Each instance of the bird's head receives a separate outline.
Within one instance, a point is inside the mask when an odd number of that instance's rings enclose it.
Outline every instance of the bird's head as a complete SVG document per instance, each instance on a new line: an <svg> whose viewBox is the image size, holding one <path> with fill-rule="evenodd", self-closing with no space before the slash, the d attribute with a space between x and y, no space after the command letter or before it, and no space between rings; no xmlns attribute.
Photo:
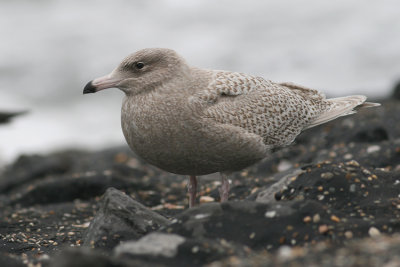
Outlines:
<svg viewBox="0 0 400 267"><path fill-rule="evenodd" d="M107 88L117 88L129 95L135 95L159 86L173 78L180 77L186 73L187 73L189 68L181 57L174 51L170 49L160 48L149 48L147 49L140 50L128 56L121 62L117 68L107 75L93 80L88 83L83 90L83 94L94 93Z"/></svg>

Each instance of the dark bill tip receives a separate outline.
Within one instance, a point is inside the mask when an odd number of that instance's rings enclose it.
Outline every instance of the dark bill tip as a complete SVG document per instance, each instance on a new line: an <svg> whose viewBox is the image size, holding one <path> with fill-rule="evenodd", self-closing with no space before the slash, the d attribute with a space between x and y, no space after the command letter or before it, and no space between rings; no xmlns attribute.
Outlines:
<svg viewBox="0 0 400 267"><path fill-rule="evenodd" d="M94 87L91 80L89 83L88 82L84 88L83 93L83 94L94 93L98 90L97 89L95 86Z"/></svg>

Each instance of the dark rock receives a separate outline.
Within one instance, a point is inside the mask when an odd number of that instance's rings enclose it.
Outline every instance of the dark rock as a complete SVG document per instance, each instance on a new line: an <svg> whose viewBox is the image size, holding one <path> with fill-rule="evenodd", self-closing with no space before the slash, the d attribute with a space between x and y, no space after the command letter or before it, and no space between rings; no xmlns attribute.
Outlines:
<svg viewBox="0 0 400 267"><path fill-rule="evenodd" d="M220 242L215 240L185 238L175 234L169 234L156 232L148 234L137 241L128 241L118 246L114 249L116 257L121 258L120 257L142 259L151 262L162 264L166 264L168 266L202 266L207 263L210 263L219 259L235 255L245 257L248 253L245 249L233 245L225 241Z"/></svg>
<svg viewBox="0 0 400 267"><path fill-rule="evenodd" d="M107 249L112 248L117 245L120 241L129 240L135 240L143 236L149 232L156 230L161 226L168 225L170 222L162 216L148 209L141 204L120 191L113 188L109 188L104 195L101 201L99 210L88 229L84 241L84 246Z"/></svg>
<svg viewBox="0 0 400 267"><path fill-rule="evenodd" d="M121 177L117 177L110 175L92 173L88 173L75 177L51 177L32 183L24 189L19 189L19 193L9 199L8 204L20 204L21 206L25 206L37 204L44 204L71 201L75 199L79 199L83 200L104 194L107 188L111 187L122 188L132 184L132 181Z"/></svg>
<svg viewBox="0 0 400 267"><path fill-rule="evenodd" d="M393 99L400 100L400 80L395 86L393 90L392 97Z"/></svg>
<svg viewBox="0 0 400 267"><path fill-rule="evenodd" d="M83 248L79 249L67 249L52 258L49 264L49 267L88 267L92 266L101 267L113 267L119 265L114 264L112 260L107 256L100 253L92 250L88 248Z"/></svg>
<svg viewBox="0 0 400 267"><path fill-rule="evenodd" d="M94 250L87 248L82 248L78 249L67 249L63 251L50 260L49 267L110 267L128 267L132 266L151 267L166 266L164 265L159 265L155 263L149 263L145 261L137 259L132 259L118 258L104 255L104 254Z"/></svg>
<svg viewBox="0 0 400 267"><path fill-rule="evenodd" d="M65 172L68 168L68 166L65 162L58 158L53 157L35 156L21 156L12 166L8 167L4 173L0 177L0 193L5 193L9 190L21 185L27 182L31 182L44 176L55 174L61 174Z"/></svg>
<svg viewBox="0 0 400 267"><path fill-rule="evenodd" d="M353 136L349 138L349 141L358 142L364 142L368 143L385 141L389 139L389 137L387 131L382 127L374 127L376 128L370 127L365 127L365 129L359 129Z"/></svg>
<svg viewBox="0 0 400 267"><path fill-rule="evenodd" d="M0 266L9 267L22 267L26 266L26 265L19 261L15 259L14 259L7 255L2 253L0 253Z"/></svg>
<svg viewBox="0 0 400 267"><path fill-rule="evenodd" d="M26 111L22 111L20 112L0 112L0 124L4 123L8 123L13 117L25 114L28 112Z"/></svg>
<svg viewBox="0 0 400 267"><path fill-rule="evenodd" d="M253 202L244 202L240 202L212 203L193 208L184 212L178 216L174 223L169 226L164 230L170 233L175 233L182 236L199 240L204 238L209 239L222 239L244 245L257 249L274 249L284 244L299 245L314 239L325 239L318 232L317 225L309 224L303 222L304 217L319 214L321 218L320 223L326 223L330 220L329 216L322 205L315 201L306 201L286 202L270 204L264 204Z"/></svg>
<svg viewBox="0 0 400 267"><path fill-rule="evenodd" d="M350 241L346 244L340 247L334 247L324 243L319 243L315 246L303 247L298 247L292 248L287 246L283 246L274 254L270 254L262 252L256 253L245 258L232 257L218 262L218 266L234 266L232 267L253 266L273 267L278 266L301 266L348 267L361 266L366 267L387 266L400 266L400 259L398 256L400 253L400 235L386 236L383 235L375 238L368 238Z"/></svg>
<svg viewBox="0 0 400 267"><path fill-rule="evenodd" d="M291 200L306 199L318 201L333 213L343 213L349 222L354 218L358 218L367 221L371 224L375 224L381 220L388 222L391 218L396 217L400 218L400 210L392 204L393 199L399 198L400 189L399 172L394 172L370 169L361 165L356 161L352 160L344 163L334 164L317 164L311 167L307 168L307 172L300 175L282 191L282 200ZM400 220L398 224L394 224L395 227L400 227Z"/></svg>

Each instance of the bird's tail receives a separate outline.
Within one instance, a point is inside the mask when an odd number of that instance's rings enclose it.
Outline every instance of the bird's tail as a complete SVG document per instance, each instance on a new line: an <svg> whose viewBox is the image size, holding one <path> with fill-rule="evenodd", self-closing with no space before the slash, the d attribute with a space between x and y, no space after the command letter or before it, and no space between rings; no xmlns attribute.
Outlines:
<svg viewBox="0 0 400 267"><path fill-rule="evenodd" d="M322 124L335 119L339 117L348 115L356 113L359 109L380 106L380 103L365 102L368 97L361 95L354 95L350 96L328 99L324 100L329 102L328 108L322 113L305 128L306 129Z"/></svg>

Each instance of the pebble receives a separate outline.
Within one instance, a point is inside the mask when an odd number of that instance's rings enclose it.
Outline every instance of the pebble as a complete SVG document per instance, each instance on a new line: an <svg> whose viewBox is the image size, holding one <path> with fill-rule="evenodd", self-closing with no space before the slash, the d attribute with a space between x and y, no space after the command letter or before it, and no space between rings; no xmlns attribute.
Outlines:
<svg viewBox="0 0 400 267"><path fill-rule="evenodd" d="M320 215L319 214L315 214L313 217L313 221L314 223L318 223L320 220Z"/></svg>
<svg viewBox="0 0 400 267"><path fill-rule="evenodd" d="M357 161L353 160L346 162L346 165L350 166L359 167L360 167L360 165Z"/></svg>
<svg viewBox="0 0 400 267"><path fill-rule="evenodd" d="M334 215L332 215L330 219L333 221L338 223L339 221L340 223L340 218Z"/></svg>
<svg viewBox="0 0 400 267"><path fill-rule="evenodd" d="M333 173L329 172L325 172L327 173L322 173L321 176L321 178L328 179L330 179L334 176Z"/></svg>
<svg viewBox="0 0 400 267"><path fill-rule="evenodd" d="M371 237L375 238L373 237L377 237L381 235L381 232L375 227L370 227L368 231L368 233Z"/></svg>
<svg viewBox="0 0 400 267"><path fill-rule="evenodd" d="M372 145L371 147L370 145L367 149L367 153L370 154L375 152L380 151L381 147L377 145Z"/></svg>
<svg viewBox="0 0 400 267"><path fill-rule="evenodd" d="M278 251L278 258L279 256L280 260L284 260L283 261L291 259L293 256L292 252L292 248L288 246L284 245L286 246L281 246Z"/></svg>
<svg viewBox="0 0 400 267"><path fill-rule="evenodd" d="M293 166L291 162L286 160L282 160L282 162L281 160L277 167L278 172L282 172L288 170L293 167Z"/></svg>
<svg viewBox="0 0 400 267"><path fill-rule="evenodd" d="M198 252L199 252L200 248L198 246L194 246L191 250L193 254L194 252L194 254Z"/></svg>
<svg viewBox="0 0 400 267"><path fill-rule="evenodd" d="M276 211L268 211L265 213L265 217L270 218L272 218L276 216Z"/></svg>
<svg viewBox="0 0 400 267"><path fill-rule="evenodd" d="M346 231L344 234L344 236L348 239L354 238L353 237L353 233L350 231Z"/></svg>
<svg viewBox="0 0 400 267"><path fill-rule="evenodd" d="M312 220L311 216L307 216L303 218L303 222L308 223L312 221Z"/></svg>
<svg viewBox="0 0 400 267"><path fill-rule="evenodd" d="M207 196L201 196L199 200L199 201L201 204L204 203L215 202L215 199L213 197Z"/></svg>
<svg viewBox="0 0 400 267"><path fill-rule="evenodd" d="M349 191L353 193L356 191L356 185L355 184L351 184L349 187Z"/></svg>
<svg viewBox="0 0 400 267"><path fill-rule="evenodd" d="M327 225L325 224L321 225L320 225L318 229L320 234L322 234L326 233L329 229Z"/></svg>
<svg viewBox="0 0 400 267"><path fill-rule="evenodd" d="M353 155L349 153L344 155L344 159L349 160L353 158Z"/></svg>

